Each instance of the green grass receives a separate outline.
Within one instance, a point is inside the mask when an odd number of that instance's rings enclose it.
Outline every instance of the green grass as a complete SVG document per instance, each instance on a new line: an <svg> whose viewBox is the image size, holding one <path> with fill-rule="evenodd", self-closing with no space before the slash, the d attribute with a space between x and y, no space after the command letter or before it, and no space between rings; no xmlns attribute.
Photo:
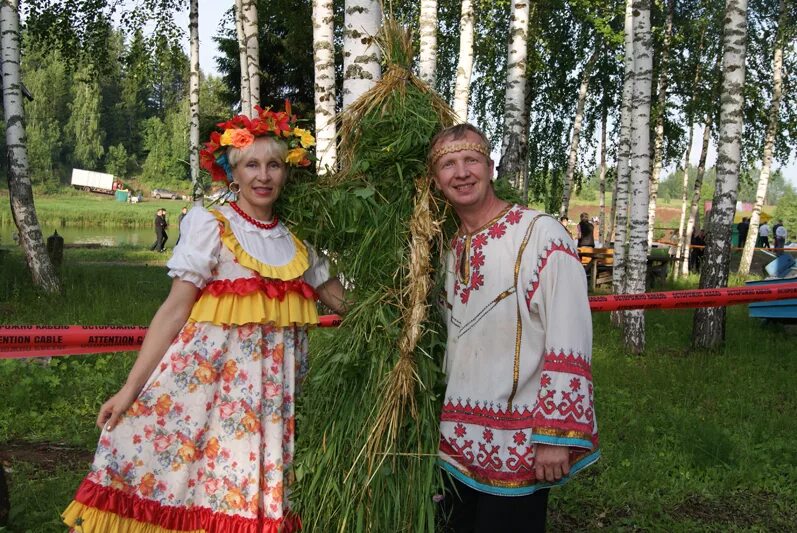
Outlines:
<svg viewBox="0 0 797 533"><path fill-rule="evenodd" d="M56 195L35 195L36 212L41 225L59 227L67 226L78 227L151 227L153 223L154 213L158 207L164 207L173 213L177 213L180 207L188 203L183 201L146 199L142 204L132 204L114 201L113 196L66 190ZM6 195L0 200L0 226L13 225L8 199Z"/></svg>
<svg viewBox="0 0 797 533"><path fill-rule="evenodd" d="M797 453L793 417L797 404L794 388L797 360L793 355L795 337L747 317L746 306L729 307L726 347L716 353L690 352L691 310L647 312L647 355L638 358L623 353L621 334L610 326L608 313L594 314L594 376L597 412L603 458L564 487L552 493L549 524L551 531L784 531L792 529L797 517L793 502L797 500ZM82 451L74 459L55 466L18 458L11 462L12 523L7 531L62 532L58 518L88 468L85 452L94 448L99 431L93 426L97 408L122 383L134 355L130 354L54 358L49 366L23 361L0 361L0 452L11 442L45 442L71 445ZM17 254L6 257L0 282L0 322L7 324L97 324L146 325L168 290L169 281L162 266L151 266L133 250L120 252L115 261L138 263L124 266L93 263L92 255L103 250L81 250L83 264L67 263L63 271L65 295L49 298L31 288L23 262ZM696 282L694 277L678 285Z"/></svg>

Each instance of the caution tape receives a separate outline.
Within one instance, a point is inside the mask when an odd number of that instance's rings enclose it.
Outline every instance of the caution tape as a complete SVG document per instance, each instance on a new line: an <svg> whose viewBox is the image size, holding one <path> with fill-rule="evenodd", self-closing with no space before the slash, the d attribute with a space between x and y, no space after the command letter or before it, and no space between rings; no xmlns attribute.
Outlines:
<svg viewBox="0 0 797 533"><path fill-rule="evenodd" d="M137 326L0 326L0 359L61 356L115 352L134 351L139 349L148 328ZM725 306L797 298L797 282L783 284L712 289L669 291L652 293L593 296L588 300L592 312L602 312L641 309L669 309ZM324 315L319 318L319 327L337 327L343 319L336 315Z"/></svg>

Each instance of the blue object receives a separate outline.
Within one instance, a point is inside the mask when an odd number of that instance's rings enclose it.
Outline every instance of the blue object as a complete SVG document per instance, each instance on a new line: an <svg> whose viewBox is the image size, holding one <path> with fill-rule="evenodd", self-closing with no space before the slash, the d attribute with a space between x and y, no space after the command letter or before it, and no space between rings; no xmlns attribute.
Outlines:
<svg viewBox="0 0 797 533"><path fill-rule="evenodd" d="M752 303L748 305L749 316L753 318L776 319L797 319L797 299L780 300ZM790 283L797 282L797 278L785 278L783 279L776 279L746 282L746 286L774 285L784 283Z"/></svg>
<svg viewBox="0 0 797 533"><path fill-rule="evenodd" d="M765 266L765 270L770 276L777 277L782 277L787 274L790 269L795 265L795 261L790 254L784 254L779 256L774 260Z"/></svg>

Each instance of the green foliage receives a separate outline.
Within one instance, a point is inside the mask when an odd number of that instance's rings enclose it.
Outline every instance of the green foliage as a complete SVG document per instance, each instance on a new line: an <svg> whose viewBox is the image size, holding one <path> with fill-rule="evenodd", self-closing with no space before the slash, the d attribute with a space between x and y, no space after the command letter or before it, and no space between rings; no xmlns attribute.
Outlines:
<svg viewBox="0 0 797 533"><path fill-rule="evenodd" d="M66 177L62 156L63 144L63 128L68 116L71 81L60 53L56 50L48 50L42 47L30 46L29 53L24 56L22 68L23 82L34 97L33 101L25 100L24 105L26 120L27 143L31 181L35 184L57 187Z"/></svg>
<svg viewBox="0 0 797 533"><path fill-rule="evenodd" d="M166 119L163 121L157 117L152 117L145 122L144 148L148 153L143 165L141 178L143 183L156 184L162 183L171 185L181 189L190 188L190 183L185 183L190 177L187 159L189 151L189 119L187 110L188 104L185 100L180 107L167 113Z"/></svg>
<svg viewBox="0 0 797 533"><path fill-rule="evenodd" d="M84 67L75 74L72 92L73 93L69 119L65 126L64 130L72 149L72 158L76 167L92 170L97 170L100 161L105 151L103 144L104 138L104 133L101 129L100 110L100 100L101 96L98 82L93 79L90 69Z"/></svg>
<svg viewBox="0 0 797 533"><path fill-rule="evenodd" d="M122 178L127 177L130 169L131 159L126 150L123 144L120 143L115 146L109 147L106 159L105 171L115 176Z"/></svg>
<svg viewBox="0 0 797 533"><path fill-rule="evenodd" d="M777 205L775 213L775 218L778 220L783 220L783 223L787 230L787 238L792 241L795 240L795 234L797 234L797 194L793 191L789 191L781 198Z"/></svg>
<svg viewBox="0 0 797 533"><path fill-rule="evenodd" d="M290 100L296 112L307 118L312 118L314 111L314 73L312 30L311 17L313 4L304 0L257 0L261 106L281 107L285 98ZM221 55L216 61L224 83L226 100L229 106L237 105L240 99L240 58L233 16L229 16L224 19L220 34L215 38Z"/></svg>

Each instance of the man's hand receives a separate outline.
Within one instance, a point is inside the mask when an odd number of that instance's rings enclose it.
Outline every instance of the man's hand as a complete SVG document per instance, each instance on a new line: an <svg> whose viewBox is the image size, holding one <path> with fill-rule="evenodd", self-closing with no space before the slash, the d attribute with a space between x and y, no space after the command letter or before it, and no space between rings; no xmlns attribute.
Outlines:
<svg viewBox="0 0 797 533"><path fill-rule="evenodd" d="M535 456L535 470L536 478L541 481L544 480L550 482L558 481L564 476L569 475L569 447L565 446L557 446L541 444L537 444Z"/></svg>

